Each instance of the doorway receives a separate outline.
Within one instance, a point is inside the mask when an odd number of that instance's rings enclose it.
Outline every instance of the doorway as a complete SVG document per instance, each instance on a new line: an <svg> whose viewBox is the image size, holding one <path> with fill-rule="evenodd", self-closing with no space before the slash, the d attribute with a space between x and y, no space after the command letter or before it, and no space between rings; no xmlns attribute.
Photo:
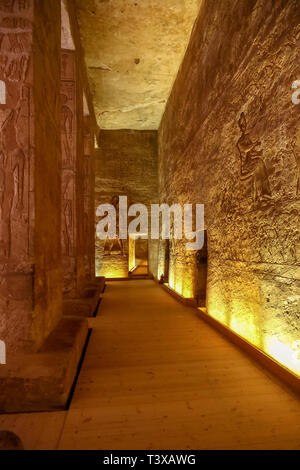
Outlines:
<svg viewBox="0 0 300 470"><path fill-rule="evenodd" d="M148 253L148 239L143 239L138 236L131 236L129 240L129 271L130 277L143 277L148 276L149 272Z"/></svg>

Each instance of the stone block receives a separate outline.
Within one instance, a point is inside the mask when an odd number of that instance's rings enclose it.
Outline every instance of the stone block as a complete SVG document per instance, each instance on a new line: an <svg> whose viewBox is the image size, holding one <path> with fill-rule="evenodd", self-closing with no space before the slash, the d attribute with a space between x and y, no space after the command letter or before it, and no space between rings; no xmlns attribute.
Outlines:
<svg viewBox="0 0 300 470"><path fill-rule="evenodd" d="M0 412L15 412L46 411L64 409L67 403L78 368L88 334L88 325L85 319L63 318L55 329L50 335L38 353L32 354L17 354L7 358L8 364L0 367L0 387L1 391L0 402Z"/></svg>

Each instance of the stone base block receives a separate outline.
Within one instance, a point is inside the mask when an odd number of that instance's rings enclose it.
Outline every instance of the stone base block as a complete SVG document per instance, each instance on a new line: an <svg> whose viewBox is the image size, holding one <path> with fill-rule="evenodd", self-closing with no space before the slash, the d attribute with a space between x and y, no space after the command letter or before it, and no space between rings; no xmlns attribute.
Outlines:
<svg viewBox="0 0 300 470"><path fill-rule="evenodd" d="M65 299L63 302L63 316L93 317L97 309L101 295L98 289L90 288L86 288L82 293L82 297L75 299Z"/></svg>
<svg viewBox="0 0 300 470"><path fill-rule="evenodd" d="M105 277L97 277L94 282L87 283L79 298L69 299L65 299L63 302L63 315L66 316L93 317L95 313L101 298L105 288Z"/></svg>
<svg viewBox="0 0 300 470"><path fill-rule="evenodd" d="M105 288L105 277L96 277L94 282L88 283L87 287L93 288L97 288L100 292L101 293L103 293Z"/></svg>
<svg viewBox="0 0 300 470"><path fill-rule="evenodd" d="M88 325L87 320L74 318L63 318L57 327L50 335L38 353L26 354L16 354L12 357L7 357L7 365L0 366L0 413L13 412L47 411L65 409L75 379L88 334Z"/></svg>
<svg viewBox="0 0 300 470"><path fill-rule="evenodd" d="M98 296L92 296L94 297L83 299L69 299L63 301L63 315L66 317L93 317L96 311L100 297Z"/></svg>

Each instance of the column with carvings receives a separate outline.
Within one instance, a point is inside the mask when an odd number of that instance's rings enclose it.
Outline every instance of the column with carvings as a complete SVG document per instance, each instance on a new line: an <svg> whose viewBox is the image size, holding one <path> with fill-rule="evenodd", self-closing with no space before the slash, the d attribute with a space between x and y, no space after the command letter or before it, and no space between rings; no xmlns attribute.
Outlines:
<svg viewBox="0 0 300 470"><path fill-rule="evenodd" d="M85 115L84 120L84 229L85 251L85 274L87 282L95 281L95 202L95 176L94 153L94 135L91 124L91 120L89 115Z"/></svg>
<svg viewBox="0 0 300 470"><path fill-rule="evenodd" d="M0 212L0 342L5 345L6 358L1 357L0 378L0 411L13 411L57 408L65 403L76 371L80 353L86 337L87 327L85 320L62 319L61 211L61 151L60 52L61 4L59 0L0 0Z"/></svg>
<svg viewBox="0 0 300 470"><path fill-rule="evenodd" d="M4 336L8 350L33 349L39 346L47 335L57 325L61 309L60 278L60 244L56 232L60 226L57 208L60 207L60 190L57 169L60 163L60 139L56 132L59 127L59 109L57 102L59 67L57 63L48 64L45 56L48 48L59 48L59 28L55 26L47 38L42 28L34 30L33 26L47 11L44 0L38 5L34 0L2 1L0 3L0 78L5 85L5 96L0 107L0 285L1 330L0 338ZM59 1L54 0L52 20L59 20Z"/></svg>
<svg viewBox="0 0 300 470"><path fill-rule="evenodd" d="M83 128L83 95L78 68L75 50L69 50L63 49L61 57L61 123L62 167L62 248L63 270L63 293L66 298L75 298L79 296L84 284L85 278L84 219L84 151Z"/></svg>

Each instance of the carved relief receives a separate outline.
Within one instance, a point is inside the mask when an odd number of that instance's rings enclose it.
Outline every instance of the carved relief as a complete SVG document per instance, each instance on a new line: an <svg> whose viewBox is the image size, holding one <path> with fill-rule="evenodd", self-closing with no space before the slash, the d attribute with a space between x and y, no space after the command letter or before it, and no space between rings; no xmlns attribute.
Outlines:
<svg viewBox="0 0 300 470"><path fill-rule="evenodd" d="M62 211L63 209L62 216L63 234L62 247L62 251L64 255L68 256L72 256L74 236L73 232L74 212L74 200L73 202L74 194L74 176L72 172L65 172L63 175L63 187L62 194L63 198Z"/></svg>
<svg viewBox="0 0 300 470"><path fill-rule="evenodd" d="M71 167L73 160L73 113L71 109L68 105L68 96L62 93L61 98L62 102L61 117L61 129L62 145L62 149L63 165L66 167Z"/></svg>
<svg viewBox="0 0 300 470"><path fill-rule="evenodd" d="M271 199L271 193L267 169L263 157L263 151L259 149L261 142L257 141L253 142L249 133L247 133L247 122L244 113L242 113L238 122L242 135L236 144L240 155L241 163L241 171L240 176L241 180L251 180L253 187L253 198L254 202Z"/></svg>
<svg viewBox="0 0 300 470"><path fill-rule="evenodd" d="M7 56L0 55L0 73L5 80L14 82L25 81L27 74L29 62L29 57L24 55L20 57L16 58L10 58Z"/></svg>
<svg viewBox="0 0 300 470"><path fill-rule="evenodd" d="M31 5L31 0L0 0L0 11L8 13L20 12L25 11L29 9Z"/></svg>
<svg viewBox="0 0 300 470"><path fill-rule="evenodd" d="M1 223L0 228L0 256L6 258L10 258L11 244L11 233L12 211L15 218L21 219L23 209L24 193L24 172L26 157L24 150L29 145L26 141L27 132L22 137L22 126L24 123L24 118L28 120L29 114L28 106L29 100L29 88L25 86L21 89L21 96L15 109L11 110L1 127L0 132L0 219Z"/></svg>
<svg viewBox="0 0 300 470"><path fill-rule="evenodd" d="M15 16L9 16L3 18L0 23L0 27L1 27L3 31L3 28L12 29L21 29L23 30L28 29L31 31L33 25L32 21L26 18Z"/></svg>
<svg viewBox="0 0 300 470"><path fill-rule="evenodd" d="M90 190L90 154L85 154L84 159L84 229L85 251L85 261L86 277L89 277L91 272L91 247L90 230L89 232L90 226L90 197L91 199ZM89 151L89 146L85 148L85 153L87 152ZM85 140L88 141L87 137L91 136L86 136Z"/></svg>
<svg viewBox="0 0 300 470"><path fill-rule="evenodd" d="M75 284L76 268L75 256L76 252L76 149L76 84L73 71L74 70L75 55L68 51L63 51L61 61L62 66L61 71L61 135L62 157L62 248L64 272L64 283L65 291L72 290Z"/></svg>
<svg viewBox="0 0 300 470"><path fill-rule="evenodd" d="M25 81L27 75L31 50L32 40L32 21L27 18L16 16L9 16L0 18L0 26L1 30L0 37L0 73L5 80L14 82ZM19 10L22 11L22 5L17 2L11 2L10 6L8 1L5 5L3 4L0 5L0 10L6 7L5 11L9 11L13 12L14 5L20 7Z"/></svg>
<svg viewBox="0 0 300 470"><path fill-rule="evenodd" d="M74 57L68 52L66 51L62 53L61 60L61 72L62 80L74 80L75 76Z"/></svg>

